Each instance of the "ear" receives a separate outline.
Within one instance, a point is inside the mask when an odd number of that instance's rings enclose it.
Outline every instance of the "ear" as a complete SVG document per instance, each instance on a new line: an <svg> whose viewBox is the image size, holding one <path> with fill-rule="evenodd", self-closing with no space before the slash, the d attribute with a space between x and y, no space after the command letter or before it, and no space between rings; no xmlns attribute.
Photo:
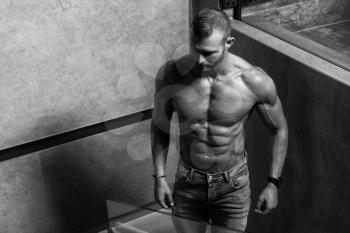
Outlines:
<svg viewBox="0 0 350 233"><path fill-rule="evenodd" d="M234 43L235 42L235 38L231 36L229 36L226 41L225 43L225 47L227 48L231 47Z"/></svg>

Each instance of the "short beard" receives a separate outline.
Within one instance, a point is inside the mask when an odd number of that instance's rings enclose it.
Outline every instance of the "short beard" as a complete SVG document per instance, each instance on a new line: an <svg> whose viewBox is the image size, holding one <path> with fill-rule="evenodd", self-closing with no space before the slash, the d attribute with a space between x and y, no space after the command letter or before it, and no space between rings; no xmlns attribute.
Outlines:
<svg viewBox="0 0 350 233"><path fill-rule="evenodd" d="M214 68L223 61L226 55L226 49L224 49L222 54L218 60L219 61L216 61L213 65L212 63L211 68Z"/></svg>

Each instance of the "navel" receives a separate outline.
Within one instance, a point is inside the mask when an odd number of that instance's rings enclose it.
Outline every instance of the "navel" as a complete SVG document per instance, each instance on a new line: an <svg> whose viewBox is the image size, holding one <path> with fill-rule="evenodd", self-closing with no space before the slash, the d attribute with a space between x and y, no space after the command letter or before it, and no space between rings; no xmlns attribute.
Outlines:
<svg viewBox="0 0 350 233"><path fill-rule="evenodd" d="M214 166L216 162L216 156L210 153L206 152L207 153L203 153L197 154L198 153L192 154L191 155L191 161L194 166L199 169L203 170L207 170Z"/></svg>

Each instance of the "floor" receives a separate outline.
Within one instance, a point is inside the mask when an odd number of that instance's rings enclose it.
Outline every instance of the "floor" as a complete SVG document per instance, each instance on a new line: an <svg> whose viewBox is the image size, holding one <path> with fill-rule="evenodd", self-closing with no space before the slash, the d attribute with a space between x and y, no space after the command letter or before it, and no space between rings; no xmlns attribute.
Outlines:
<svg viewBox="0 0 350 233"><path fill-rule="evenodd" d="M173 227L171 217L169 214L164 214L159 212L155 212L133 220L125 223L119 223L114 222L113 226L111 227L111 231L114 233L176 233Z"/></svg>
<svg viewBox="0 0 350 233"><path fill-rule="evenodd" d="M149 209L145 211L138 208L136 212L132 214L119 215L118 210L123 208L125 211L125 207L133 207L127 204L123 204L109 201L107 204L108 208L108 214L111 219L109 223L111 233L176 233L173 225L172 220L171 210L167 209L159 209L156 211ZM211 231L210 225L208 226L205 233L210 233ZM108 233L108 231L106 230L98 233ZM115 215L124 217L114 217ZM128 210L135 210L135 206L134 208Z"/></svg>
<svg viewBox="0 0 350 233"><path fill-rule="evenodd" d="M296 33L328 47L341 53L342 53L350 58L350 19L346 20L327 25L318 26L313 28L296 31Z"/></svg>
<svg viewBox="0 0 350 233"><path fill-rule="evenodd" d="M280 7L270 6L273 8L266 8L262 10L254 12L249 12L243 17L243 21L246 19L254 22L268 22L274 24L287 30L295 33L334 50L350 58L350 16L346 16L345 12L331 12L326 14L322 13L322 9L317 9L317 5L310 4L314 1L303 1L301 2Z"/></svg>

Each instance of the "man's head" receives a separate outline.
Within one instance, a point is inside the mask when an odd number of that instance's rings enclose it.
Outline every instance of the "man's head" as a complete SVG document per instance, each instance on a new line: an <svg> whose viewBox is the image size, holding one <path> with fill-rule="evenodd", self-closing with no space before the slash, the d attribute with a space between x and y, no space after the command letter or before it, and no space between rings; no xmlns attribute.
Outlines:
<svg viewBox="0 0 350 233"><path fill-rule="evenodd" d="M214 30L217 30L223 33L223 42L225 42L231 32L231 25L229 17L222 11L218 9L214 8L206 8L202 10L193 18L191 26L192 32L194 37L198 39L203 39L207 38L212 34Z"/></svg>
<svg viewBox="0 0 350 233"><path fill-rule="evenodd" d="M212 68L219 63L224 59L226 50L233 44L234 38L230 36L231 30L231 25L229 17L225 13L218 9L214 8L206 8L199 12L194 18L192 22L191 29L191 35L192 43L191 47L192 53L199 64L203 65L204 68Z"/></svg>

